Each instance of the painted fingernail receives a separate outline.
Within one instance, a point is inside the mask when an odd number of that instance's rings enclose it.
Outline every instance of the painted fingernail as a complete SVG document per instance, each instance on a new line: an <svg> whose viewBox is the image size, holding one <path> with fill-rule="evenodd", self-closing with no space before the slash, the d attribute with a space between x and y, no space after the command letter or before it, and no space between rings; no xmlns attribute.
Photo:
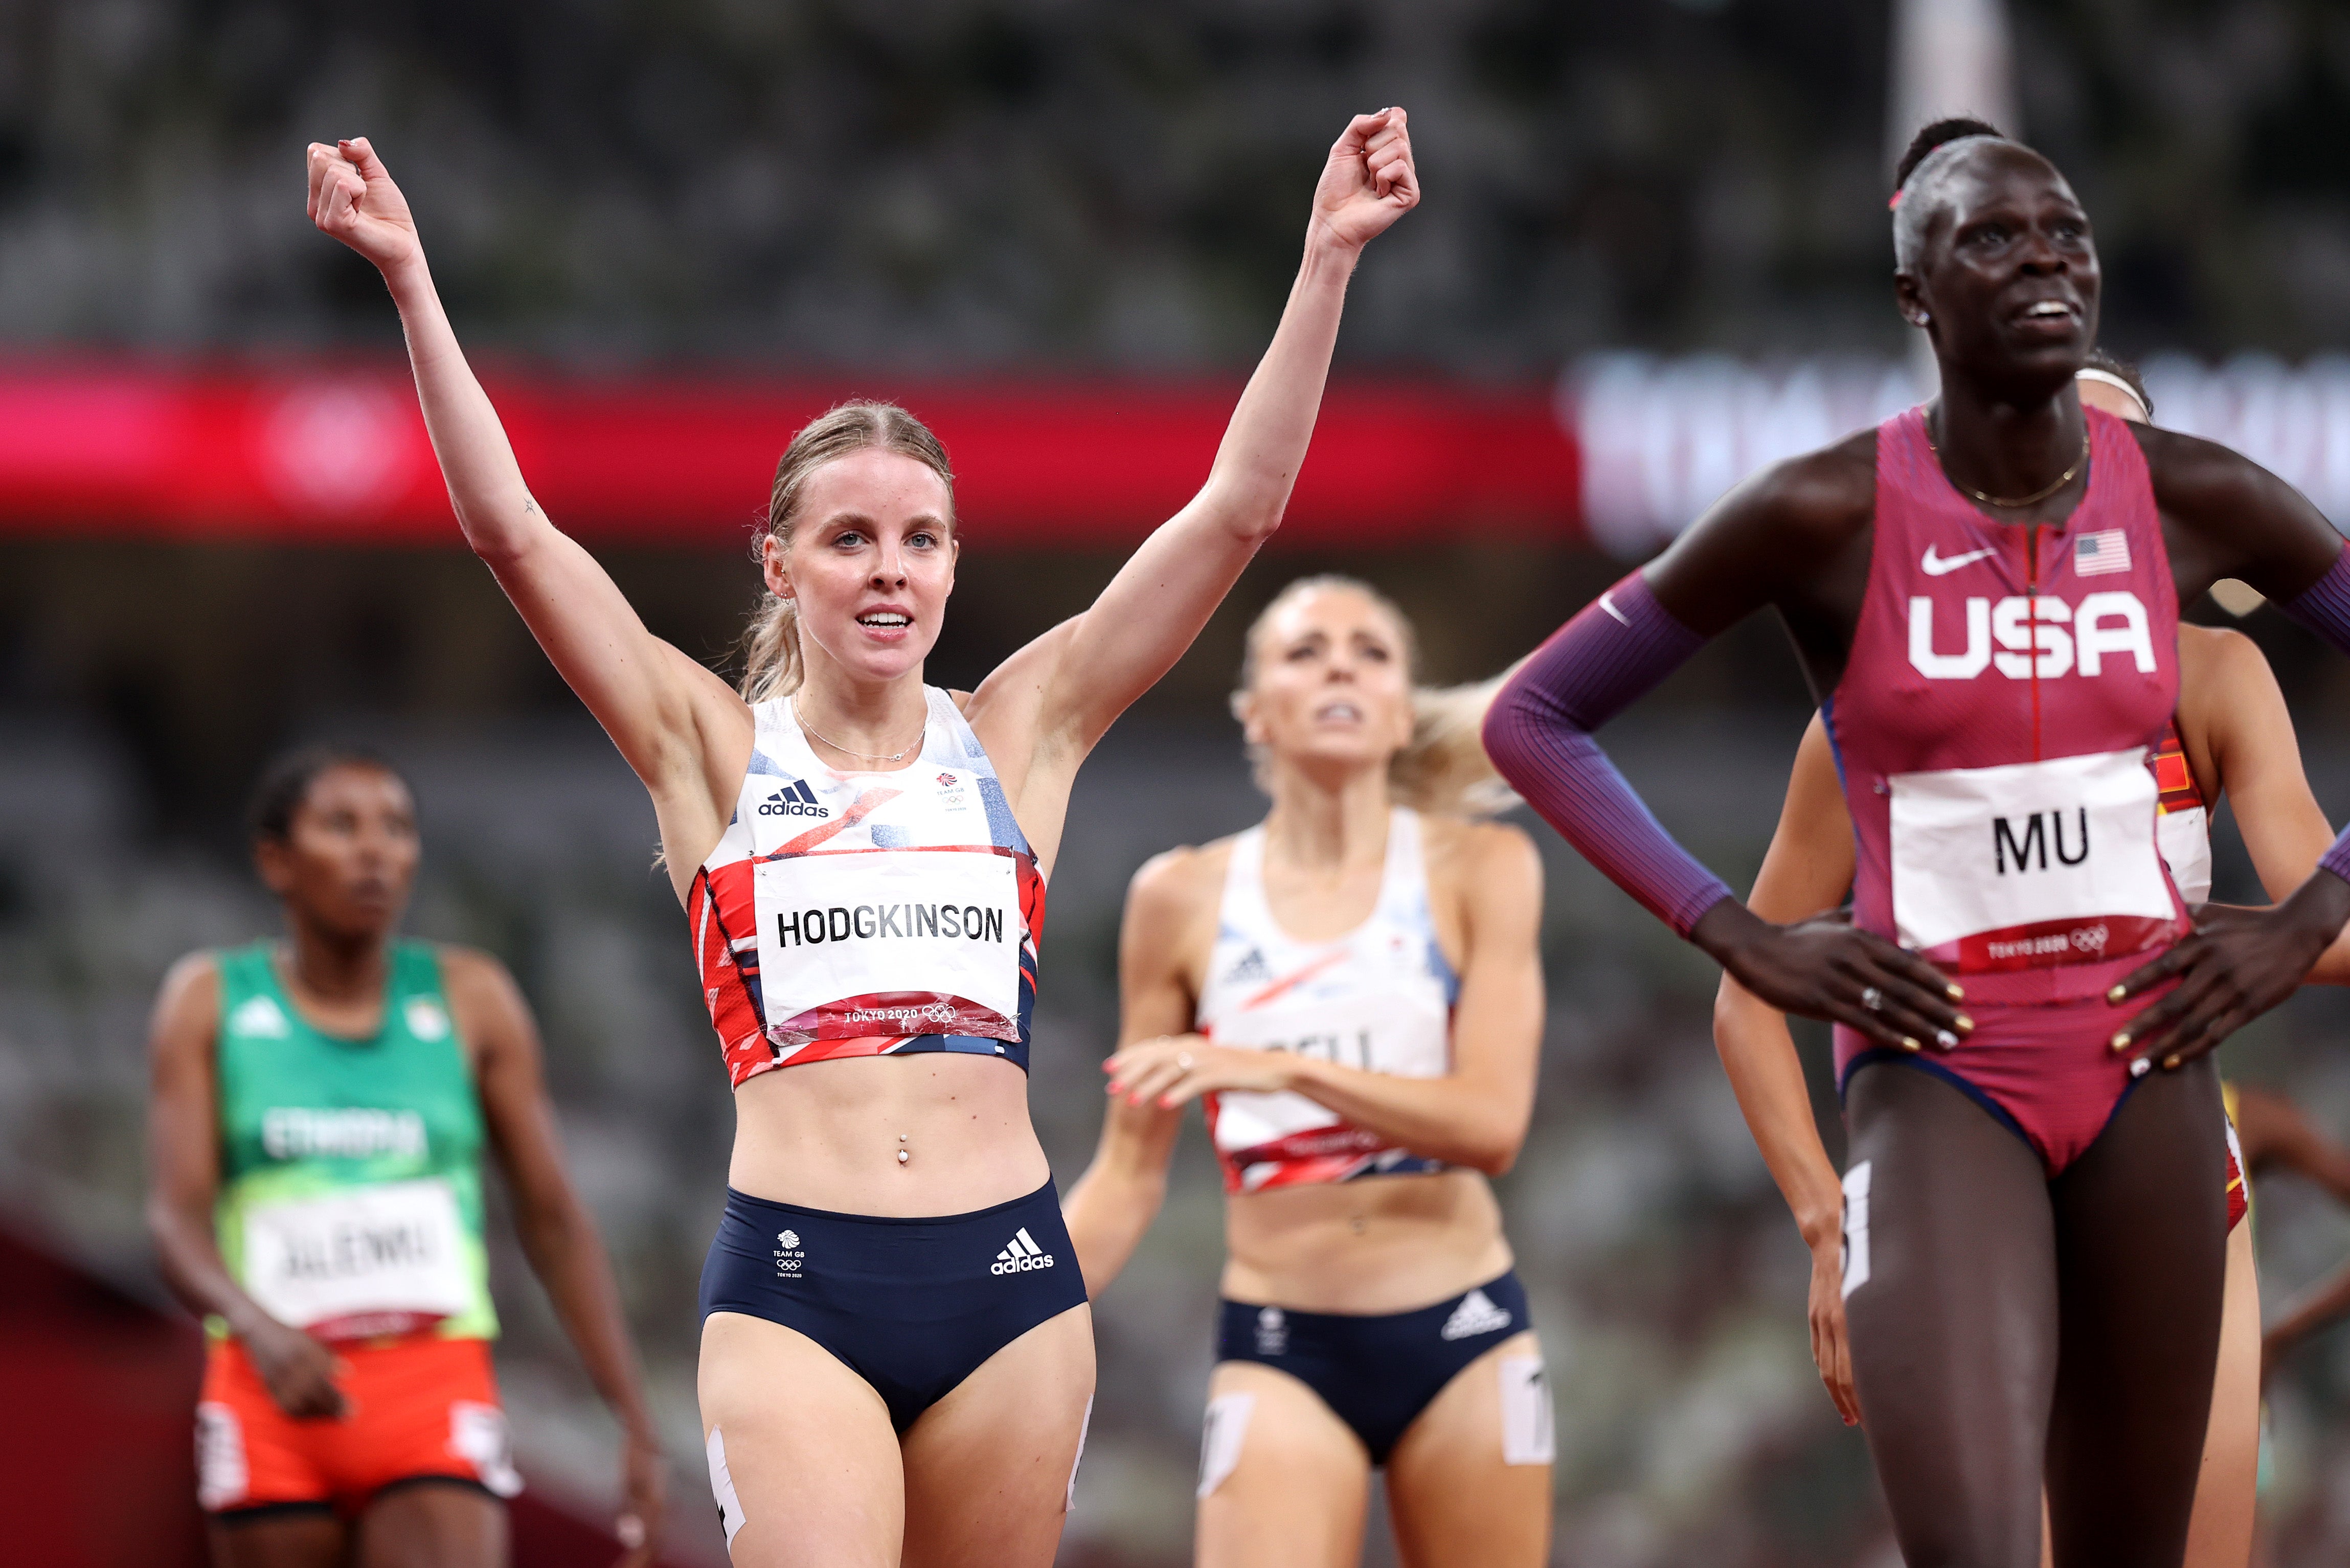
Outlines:
<svg viewBox="0 0 2350 1568"><path fill-rule="evenodd" d="M2150 1068L2151 1063L2148 1059L2141 1058L2130 1064L2129 1073L2133 1079L2142 1078Z"/></svg>
<svg viewBox="0 0 2350 1568"><path fill-rule="evenodd" d="M2166 1058L2163 1064L2166 1071L2175 1070L2180 1065L2181 1058L2175 1054Z"/></svg>
<svg viewBox="0 0 2350 1568"><path fill-rule="evenodd" d="M1964 993L1961 988L1952 983L1946 983L1946 992L1948 999L1953 1002L1963 1001Z"/></svg>
<svg viewBox="0 0 2350 1568"><path fill-rule="evenodd" d="M1975 1027L1974 1023L1970 1016L1963 1014L1958 1014L1954 1021L1956 1027L1962 1033L1971 1033Z"/></svg>
<svg viewBox="0 0 2350 1568"><path fill-rule="evenodd" d="M1918 1042L1913 1038L1908 1037L1902 1037L1901 1044L1904 1048L1913 1053L1920 1051L1921 1047Z"/></svg>
<svg viewBox="0 0 2350 1568"><path fill-rule="evenodd" d="M1949 1030L1939 1031L1936 1036L1938 1044L1945 1049L1954 1049L1960 1042L1957 1035Z"/></svg>
<svg viewBox="0 0 2350 1568"><path fill-rule="evenodd" d="M2106 992L2106 1000L2110 1002L2117 1003L2126 999L2126 988L2120 984L2116 984Z"/></svg>
<svg viewBox="0 0 2350 1568"><path fill-rule="evenodd" d="M2116 1053L2122 1052L2127 1049L2130 1038L2128 1033L2126 1031L2115 1033L2111 1040L2110 1048Z"/></svg>

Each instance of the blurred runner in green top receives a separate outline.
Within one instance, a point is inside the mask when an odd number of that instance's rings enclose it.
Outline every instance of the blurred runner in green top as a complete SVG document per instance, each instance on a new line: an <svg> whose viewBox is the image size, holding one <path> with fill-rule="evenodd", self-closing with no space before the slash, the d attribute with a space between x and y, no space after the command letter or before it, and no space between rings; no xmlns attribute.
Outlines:
<svg viewBox="0 0 2350 1568"><path fill-rule="evenodd" d="M199 1501L211 1517L215 1561L234 1568L286 1568L430 1560L465 1568L504 1561L504 1499L518 1489L487 1348L498 1327L488 1290L479 1162L486 1144L508 1179L523 1245L628 1439L620 1534L632 1562L647 1562L661 1504L663 1469L601 1241L565 1174L530 1013L504 967L482 952L394 939L421 854L407 784L381 759L352 750L313 750L283 760L265 775L252 813L255 866L286 910L286 939L184 958L165 980L153 1024L151 1223L166 1275L212 1331L198 1420Z"/></svg>

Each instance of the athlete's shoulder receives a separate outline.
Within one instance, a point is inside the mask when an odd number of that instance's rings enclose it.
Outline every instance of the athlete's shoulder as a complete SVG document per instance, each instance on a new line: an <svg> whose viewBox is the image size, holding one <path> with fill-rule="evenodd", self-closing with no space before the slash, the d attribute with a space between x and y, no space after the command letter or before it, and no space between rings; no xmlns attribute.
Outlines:
<svg viewBox="0 0 2350 1568"><path fill-rule="evenodd" d="M442 985L452 1009L464 1021L482 1022L493 1015L503 1017L527 1016L527 1003L510 969L495 956L476 948L455 944L432 943L429 950L438 964Z"/></svg>
<svg viewBox="0 0 2350 1568"><path fill-rule="evenodd" d="M209 1039L217 1023L223 992L220 950L200 950L181 957L166 972L159 987L151 1019L151 1031L159 1043L179 1035Z"/></svg>
<svg viewBox="0 0 2350 1568"><path fill-rule="evenodd" d="M1868 524L1874 517L1877 490L1877 431L1869 428L1826 446L1766 465L1732 490L1718 505L1714 515L1728 523L1741 518L1765 524L1783 539L1787 532L1833 545Z"/></svg>
<svg viewBox="0 0 2350 1568"><path fill-rule="evenodd" d="M1129 898L1138 908L1148 906L1163 909L1190 907L1220 890L1230 859L1236 835L1197 846L1180 846L1154 855L1137 870L1129 884Z"/></svg>
<svg viewBox="0 0 2350 1568"><path fill-rule="evenodd" d="M1783 460L1764 471L1762 480L1778 506L1793 520L1833 530L1865 524L1874 515L1877 491L1878 435L1874 428L1858 431L1830 445Z"/></svg>
<svg viewBox="0 0 2350 1568"><path fill-rule="evenodd" d="M2147 463L2149 482L2162 511L2196 518L2222 516L2229 509L2251 503L2265 487L2281 483L2251 460L2226 445L2178 431L2132 421L2127 425Z"/></svg>
<svg viewBox="0 0 2350 1568"><path fill-rule="evenodd" d="M2182 672L2193 669L2207 670L2223 676L2236 676L2255 666L2263 674L2271 673L2266 656L2253 639L2235 628L2210 627L2181 621L2178 628Z"/></svg>

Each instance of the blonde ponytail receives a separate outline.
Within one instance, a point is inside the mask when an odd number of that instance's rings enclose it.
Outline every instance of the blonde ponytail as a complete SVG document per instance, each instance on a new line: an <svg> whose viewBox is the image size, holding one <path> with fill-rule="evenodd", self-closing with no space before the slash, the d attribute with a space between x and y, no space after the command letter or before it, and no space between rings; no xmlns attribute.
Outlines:
<svg viewBox="0 0 2350 1568"><path fill-rule="evenodd" d="M1476 818L1500 815L1520 804L1520 797L1498 774L1482 747L1482 729L1485 715L1509 672L1484 680L1445 688L1416 687L1413 691L1414 732L1410 743L1392 759L1389 768L1389 791L1397 801L1423 813Z"/></svg>
<svg viewBox="0 0 2350 1568"><path fill-rule="evenodd" d="M1425 814L1476 818L1498 815L1519 804L1519 796L1502 780L1484 752L1481 736L1484 715L1511 671L1479 682L1442 688L1413 688L1414 731L1410 742L1389 760L1388 786L1393 801ZM1341 574L1320 574L1295 580L1281 590L1252 623L1245 636L1241 681L1232 699L1236 718L1257 673L1260 637L1275 614L1288 603L1309 593L1336 589L1360 595L1396 624L1409 672L1417 671L1418 646L1414 624L1390 598L1366 582ZM1270 790L1270 759L1262 747L1251 744L1250 756L1259 787Z"/></svg>
<svg viewBox="0 0 2350 1568"><path fill-rule="evenodd" d="M953 474L947 452L936 435L910 412L893 403L859 400L837 405L797 431L778 462L766 522L754 544L754 560L764 560L764 537L775 536L788 550L807 480L823 464L864 450L882 450L914 459L931 470L946 487L950 526L953 525ZM791 695L803 682L804 666L798 635L796 601L765 591L740 645L744 668L738 689L746 701L756 703Z"/></svg>

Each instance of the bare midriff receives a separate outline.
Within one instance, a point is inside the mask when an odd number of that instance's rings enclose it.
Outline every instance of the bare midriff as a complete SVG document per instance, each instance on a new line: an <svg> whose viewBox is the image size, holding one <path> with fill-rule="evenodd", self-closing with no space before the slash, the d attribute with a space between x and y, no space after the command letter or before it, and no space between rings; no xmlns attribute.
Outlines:
<svg viewBox="0 0 2350 1568"><path fill-rule="evenodd" d="M737 1127L728 1178L730 1187L749 1196L835 1212L906 1218L962 1214L1024 1197L1046 1182L1050 1169L1029 1119L1026 1075L1010 1061L933 1051L908 1055L850 1057L786 1067L751 1077L735 1091Z"/></svg>
<svg viewBox="0 0 2350 1568"><path fill-rule="evenodd" d="M1381 1177L1231 1195L1227 1204L1227 1261L1222 1292L1232 1301L1279 1305L1296 1311L1352 1314L1391 1314L1431 1305L1493 1279L1513 1265L1497 1204L1482 1174L1458 1168L1436 1173Z"/></svg>

